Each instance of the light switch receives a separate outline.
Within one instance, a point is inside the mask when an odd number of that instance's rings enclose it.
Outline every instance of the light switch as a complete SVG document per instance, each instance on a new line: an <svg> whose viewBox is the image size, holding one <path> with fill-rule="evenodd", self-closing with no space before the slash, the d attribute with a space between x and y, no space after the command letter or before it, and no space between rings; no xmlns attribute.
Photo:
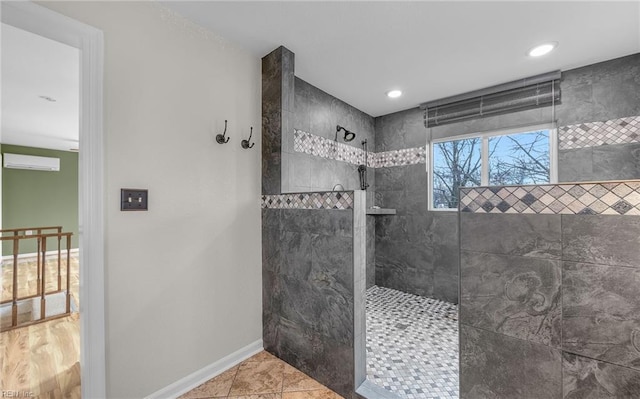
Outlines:
<svg viewBox="0 0 640 399"><path fill-rule="evenodd" d="M148 211L148 190L144 189L121 189L121 211Z"/></svg>

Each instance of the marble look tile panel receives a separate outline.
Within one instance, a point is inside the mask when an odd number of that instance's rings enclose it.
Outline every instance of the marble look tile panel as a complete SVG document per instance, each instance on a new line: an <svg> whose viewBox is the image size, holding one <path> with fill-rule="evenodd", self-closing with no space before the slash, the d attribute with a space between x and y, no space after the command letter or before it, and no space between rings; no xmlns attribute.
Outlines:
<svg viewBox="0 0 640 399"><path fill-rule="evenodd" d="M394 215L376 217L376 252L375 256L376 270L376 284L385 287L401 290L413 294L425 296L433 296L434 286L434 274L433 247L429 242L429 230L430 224L428 216L404 216Z"/></svg>
<svg viewBox="0 0 640 399"><path fill-rule="evenodd" d="M512 337L556 347L560 347L561 333L561 263L557 260L541 259L461 251L461 279L460 320L466 324Z"/></svg>
<svg viewBox="0 0 640 399"><path fill-rule="evenodd" d="M615 364L640 370L640 297L637 292L640 285L640 270L626 267L606 266L582 263L564 262L563 279L563 292L564 290L562 325L563 336L562 341L563 350Z"/></svg>
<svg viewBox="0 0 640 399"><path fill-rule="evenodd" d="M454 212L440 212L431 214L432 218L430 229L430 241L433 245L434 281L433 297L442 300L457 304L459 301L459 234L458 215Z"/></svg>
<svg viewBox="0 0 640 399"><path fill-rule="evenodd" d="M632 180L640 178L640 143L608 145L567 150L558 150L558 182L582 182Z"/></svg>
<svg viewBox="0 0 640 399"><path fill-rule="evenodd" d="M560 150L581 148L615 144L622 144L640 142L640 116L631 116L628 117L604 121L583 123L560 127L558 130L558 143Z"/></svg>
<svg viewBox="0 0 640 399"><path fill-rule="evenodd" d="M353 212L346 212L339 210L323 209L313 210L291 209L281 209L281 228L285 231L324 235L343 237L352 237L354 232L353 219ZM269 209L270 212L277 211Z"/></svg>
<svg viewBox="0 0 640 399"><path fill-rule="evenodd" d="M607 145L592 148L592 158L593 162L592 173L592 181L627 180L636 179L640 179L640 143L632 143L630 144Z"/></svg>
<svg viewBox="0 0 640 399"><path fill-rule="evenodd" d="M486 214L460 213L460 246L463 250L497 254L514 255L537 258L560 259L562 254L561 215L528 215Z"/></svg>
<svg viewBox="0 0 640 399"><path fill-rule="evenodd" d="M269 195L262 195L261 208L280 209L352 209L354 196L352 191L333 191L331 192L303 193L291 194Z"/></svg>
<svg viewBox="0 0 640 399"><path fill-rule="evenodd" d="M315 379L347 397L352 397L354 390L354 278L353 255L353 213L333 210L275 209L263 208L263 341L266 349Z"/></svg>
<svg viewBox="0 0 640 399"><path fill-rule="evenodd" d="M579 124L586 121L606 121L640 114L640 81L638 77L640 73L640 52L630 55L562 72L562 104L556 104L556 117L560 126Z"/></svg>
<svg viewBox="0 0 640 399"><path fill-rule="evenodd" d="M461 324L460 337L460 399L541 399L558 399L562 397L561 351L543 345L520 340L496 333Z"/></svg>
<svg viewBox="0 0 640 399"><path fill-rule="evenodd" d="M587 217L579 215L562 215L562 222L563 260L607 265L627 266L640 269L640 217L620 216L608 216L596 215Z"/></svg>
<svg viewBox="0 0 640 399"><path fill-rule="evenodd" d="M562 366L563 378L563 399L595 399L636 398L640 397L640 372L612 364L578 356L564 352Z"/></svg>
<svg viewBox="0 0 640 399"><path fill-rule="evenodd" d="M590 147L586 148L567 150L558 150L558 183L571 182L583 182L605 180L603 179L594 178L593 169L593 148Z"/></svg>
<svg viewBox="0 0 640 399"><path fill-rule="evenodd" d="M282 173L281 169L282 159L281 155L283 134L288 127L289 118L287 116L290 99L293 93L292 81L293 73L293 53L281 46L266 56L262 58L262 136L261 140L262 154L262 194L281 194L281 187Z"/></svg>
<svg viewBox="0 0 640 399"><path fill-rule="evenodd" d="M402 111L377 117L375 119L376 145L375 152L381 152L422 146L426 143L427 131L423 124L424 112L418 107Z"/></svg>
<svg viewBox="0 0 640 399"><path fill-rule="evenodd" d="M375 216L375 232L376 284L383 287L393 288L417 295L428 295L438 299L458 303L458 257L459 253L458 242L458 224L456 212L426 212L426 191L421 191L381 191L376 193L377 202L380 206L397 209L397 216ZM405 169L409 167L396 168Z"/></svg>
<svg viewBox="0 0 640 399"><path fill-rule="evenodd" d="M368 215L366 218L366 288L369 288L375 285L375 220L376 216L372 216Z"/></svg>
<svg viewBox="0 0 640 399"><path fill-rule="evenodd" d="M545 214L567 214L640 215L640 181L626 181L620 182L565 184L525 186L505 186L462 188L460 192L460 211L472 213Z"/></svg>

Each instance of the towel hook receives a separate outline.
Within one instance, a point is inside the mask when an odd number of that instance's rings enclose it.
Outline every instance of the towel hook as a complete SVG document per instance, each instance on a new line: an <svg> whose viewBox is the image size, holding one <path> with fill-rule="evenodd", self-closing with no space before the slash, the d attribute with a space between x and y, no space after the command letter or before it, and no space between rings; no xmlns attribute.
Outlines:
<svg viewBox="0 0 640 399"><path fill-rule="evenodd" d="M246 140L241 140L241 144L242 148L247 149L251 148L256 144L254 143L250 143L250 139L251 141L253 127L251 127L250 134L249 138Z"/></svg>
<svg viewBox="0 0 640 399"><path fill-rule="evenodd" d="M225 139L227 128L227 120L225 120L225 126L223 134L218 134L216 135L216 139L217 143L222 144L228 143L228 142L230 139L230 137L226 137L226 139Z"/></svg>

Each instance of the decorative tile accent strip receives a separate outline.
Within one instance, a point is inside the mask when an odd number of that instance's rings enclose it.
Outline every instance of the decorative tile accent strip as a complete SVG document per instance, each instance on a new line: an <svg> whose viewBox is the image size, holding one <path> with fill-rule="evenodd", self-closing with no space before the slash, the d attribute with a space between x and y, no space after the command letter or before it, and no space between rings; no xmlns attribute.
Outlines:
<svg viewBox="0 0 640 399"><path fill-rule="evenodd" d="M574 184L543 185L531 186L504 186L465 188L461 189L460 210L464 212L484 213L535 214L591 214L614 215L640 215L640 181Z"/></svg>
<svg viewBox="0 0 640 399"><path fill-rule="evenodd" d="M414 148L404 149L377 153L373 154L375 156L374 159L375 168L398 166L418 164L422 164L426 163L426 147L418 147Z"/></svg>
<svg viewBox="0 0 640 399"><path fill-rule="evenodd" d="M294 151L308 154L324 158L345 162L356 165L362 164L365 158L365 154L363 150L346 144L341 143L319 136L296 129L294 132ZM409 165L422 163L426 163L426 146L378 153L369 152L367 162L368 167L376 168Z"/></svg>
<svg viewBox="0 0 640 399"><path fill-rule="evenodd" d="M622 144L627 143L640 142L640 116L632 116L623 118L610 120L602 122L594 122L578 124L560 127L558 131L559 149L575 149L596 146L611 144Z"/></svg>
<svg viewBox="0 0 640 399"><path fill-rule="evenodd" d="M344 210L353 208L354 198L354 193L351 191L342 191L340 192L327 192L305 193L274 195L263 195L261 207L272 209L335 209Z"/></svg>
<svg viewBox="0 0 640 399"><path fill-rule="evenodd" d="M294 151L301 152L321 157L350 163L358 165L363 163L365 154L361 149L309 133L299 130L294 130Z"/></svg>

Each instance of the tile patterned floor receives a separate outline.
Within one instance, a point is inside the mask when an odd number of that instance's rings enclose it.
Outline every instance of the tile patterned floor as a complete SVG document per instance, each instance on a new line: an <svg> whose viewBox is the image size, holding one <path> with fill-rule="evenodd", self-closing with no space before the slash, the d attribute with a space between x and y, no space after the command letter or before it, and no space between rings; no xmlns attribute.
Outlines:
<svg viewBox="0 0 640 399"><path fill-rule="evenodd" d="M451 303L409 294L386 288L374 286L367 290L366 320L367 324L367 379L403 398L412 399L455 399L459 398L458 373L458 339L457 306Z"/></svg>
<svg viewBox="0 0 640 399"><path fill-rule="evenodd" d="M262 351L185 394L179 398L184 399L223 398L246 399L342 399L342 397L283 361L266 352Z"/></svg>

